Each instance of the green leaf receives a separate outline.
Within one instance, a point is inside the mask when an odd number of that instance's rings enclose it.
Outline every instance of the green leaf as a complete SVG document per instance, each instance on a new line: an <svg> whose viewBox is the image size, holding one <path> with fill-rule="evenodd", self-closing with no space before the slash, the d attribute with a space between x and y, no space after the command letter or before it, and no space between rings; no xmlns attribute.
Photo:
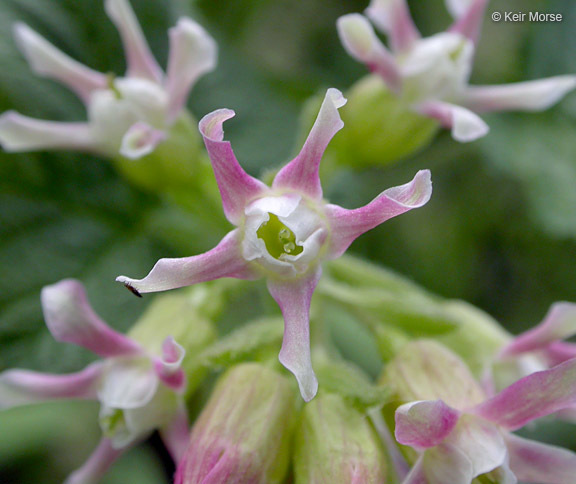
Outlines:
<svg viewBox="0 0 576 484"><path fill-rule="evenodd" d="M487 159L502 172L519 182L523 189L520 195L525 197L531 218L551 236L576 238L576 190L576 146L574 142L575 121L548 114L535 114L518 119L510 116L489 121L492 127L490 139L481 143Z"/></svg>

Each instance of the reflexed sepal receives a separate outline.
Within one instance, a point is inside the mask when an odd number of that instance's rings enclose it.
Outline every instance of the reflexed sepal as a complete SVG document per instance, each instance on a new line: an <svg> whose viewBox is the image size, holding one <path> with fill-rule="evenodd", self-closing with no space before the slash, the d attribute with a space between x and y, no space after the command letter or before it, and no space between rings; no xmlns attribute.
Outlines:
<svg viewBox="0 0 576 484"><path fill-rule="evenodd" d="M294 466L295 470L295 484L348 484L352 483L375 484L385 482L386 470L386 456L366 415L346 403L342 397L322 391L314 400L305 405L296 433Z"/></svg>

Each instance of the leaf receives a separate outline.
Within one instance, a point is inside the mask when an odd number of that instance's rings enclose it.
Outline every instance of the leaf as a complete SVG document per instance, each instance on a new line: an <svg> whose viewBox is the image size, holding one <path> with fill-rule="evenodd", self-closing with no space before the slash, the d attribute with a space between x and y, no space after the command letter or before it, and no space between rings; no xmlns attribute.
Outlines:
<svg viewBox="0 0 576 484"><path fill-rule="evenodd" d="M501 119L490 120L491 128L490 140L482 143L482 147L487 155L486 159L511 178L518 180L523 188L522 195L526 198L531 218L551 236L576 238L576 190L576 147L573 140L575 122L552 114L535 114L508 122Z"/></svg>

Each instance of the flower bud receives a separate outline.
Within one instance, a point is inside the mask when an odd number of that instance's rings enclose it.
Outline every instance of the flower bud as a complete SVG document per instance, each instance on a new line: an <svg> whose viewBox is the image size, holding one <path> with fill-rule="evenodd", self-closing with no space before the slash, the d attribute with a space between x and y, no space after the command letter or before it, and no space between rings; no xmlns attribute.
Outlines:
<svg viewBox="0 0 576 484"><path fill-rule="evenodd" d="M406 402L441 399L448 405L455 408L467 408L483 401L485 397L481 388L466 365L458 356L442 345L432 340L418 340L406 344L392 361L386 366L380 382L389 386L399 401Z"/></svg>
<svg viewBox="0 0 576 484"><path fill-rule="evenodd" d="M202 148L202 141L197 129L197 122L188 112L183 112L166 133L164 138L152 152L135 159L119 155L114 158L114 163L123 175L132 183L146 190L157 193L168 192L177 192L201 185L205 180L198 180L198 176L204 178L204 171L209 176L209 167ZM145 138L150 135L143 131L134 133L132 143L136 146L145 142ZM211 179L207 177L206 182L210 183ZM208 169L203 171L202 165Z"/></svg>
<svg viewBox="0 0 576 484"><path fill-rule="evenodd" d="M443 310L457 322L457 328L453 331L445 333L437 338L441 343L449 348L461 357L476 377L480 378L485 370L493 361L498 352L511 340L511 336L489 315L476 307L463 301L453 300L442 304Z"/></svg>
<svg viewBox="0 0 576 484"><path fill-rule="evenodd" d="M348 102L342 109L342 119L346 127L334 140L329 153L334 153L338 163L356 168L378 165L386 165L408 156L422 149L430 143L439 128L438 122L420 115L411 109L410 105L390 91L379 76L370 75L361 79L347 92Z"/></svg>
<svg viewBox="0 0 576 484"><path fill-rule="evenodd" d="M305 406L296 433L295 456L295 484L348 484L352 483L373 484L385 482L386 470L386 458L374 430L367 417L350 405L346 404L344 399L338 395L327 393L321 393Z"/></svg>
<svg viewBox="0 0 576 484"><path fill-rule="evenodd" d="M220 484L228 481L237 484L273 484L283 482L288 468L290 436L292 431L297 398L297 393L288 379L270 368L254 363L245 363L230 369L219 380L208 403L193 427L188 448L177 470L175 484Z"/></svg>

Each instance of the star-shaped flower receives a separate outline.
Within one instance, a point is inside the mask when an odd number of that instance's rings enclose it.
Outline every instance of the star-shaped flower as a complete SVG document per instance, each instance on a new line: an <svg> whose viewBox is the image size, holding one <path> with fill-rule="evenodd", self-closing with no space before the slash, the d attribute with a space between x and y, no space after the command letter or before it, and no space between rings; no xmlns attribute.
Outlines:
<svg viewBox="0 0 576 484"><path fill-rule="evenodd" d="M105 9L117 28L123 41L127 65L126 76L116 78L93 70L70 58L24 24L16 24L14 31L17 43L35 73L63 83L78 95L85 104L89 121L72 123L53 122L34 119L13 111L6 112L0 118L0 142L6 151L19 151L53 149L66 149L97 153L115 158L119 154L131 159L137 159L152 152L159 143L166 139L169 130L183 112L189 91L199 77L215 68L217 56L216 43L201 26L189 18L181 18L175 27L169 29L170 49L166 75L162 70L151 53L134 13L127 0L106 0Z"/></svg>
<svg viewBox="0 0 576 484"><path fill-rule="evenodd" d="M466 408L453 408L441 400L430 400L407 403L397 408L395 435L399 443L413 447L421 454L403 484L470 484L475 477L488 472L497 472L499 483L514 484L519 480L526 483L549 484L572 484L576 473L576 454L565 449L525 439L510 433L536 419L572 406L576 403L576 358L551 369L534 373L516 382L492 397Z"/></svg>
<svg viewBox="0 0 576 484"><path fill-rule="evenodd" d="M159 430L166 445L176 462L181 458L187 445L189 427L182 394L185 388L186 378L181 366L185 350L170 337L163 342L161 355L152 355L137 342L115 331L100 319L90 306L82 283L69 279L44 288L42 292L42 305L48 329L57 341L73 343L90 350L103 358L79 372L70 374L49 374L17 369L0 373L0 409L53 399L87 399L100 401L100 424L104 435L98 447L86 463L68 478L67 484L94 483L129 446L146 437L155 429Z"/></svg>
<svg viewBox="0 0 576 484"><path fill-rule="evenodd" d="M375 25L388 36L391 51L380 41L367 18L359 14L345 15L338 20L338 30L342 43L350 55L366 65L371 71L380 76L385 84L415 111L439 121L441 125L452 130L453 137L460 142L472 141L487 134L489 127L476 113L510 110L537 111L547 109L576 87L576 76L568 75L506 85L472 86L468 84L473 65L474 55L484 13L488 0L446 0L448 8L455 18L455 22L444 32L422 39L411 17L406 0L373 0L365 13Z"/></svg>
<svg viewBox="0 0 576 484"><path fill-rule="evenodd" d="M300 153L279 171L270 187L249 175L240 167L229 142L223 140L223 122L234 116L234 111L222 108L204 117L199 126L209 154L222 198L224 212L228 220L236 226L215 248L201 255L178 259L160 259L144 279L139 280L121 276L116 279L138 292L162 291L225 277L245 279L267 278L269 292L281 308L285 323L284 338L279 358L282 364L296 376L303 397L307 402L316 395L318 384L311 364L309 334L309 311L311 298L321 274L321 261L340 257L358 236L395 216L425 204L431 196L430 171L420 171L410 183L386 190L363 208L349 210L323 201L319 173L319 165L325 149L332 138L343 126L338 110L346 101L338 90L329 88L315 123Z"/></svg>

